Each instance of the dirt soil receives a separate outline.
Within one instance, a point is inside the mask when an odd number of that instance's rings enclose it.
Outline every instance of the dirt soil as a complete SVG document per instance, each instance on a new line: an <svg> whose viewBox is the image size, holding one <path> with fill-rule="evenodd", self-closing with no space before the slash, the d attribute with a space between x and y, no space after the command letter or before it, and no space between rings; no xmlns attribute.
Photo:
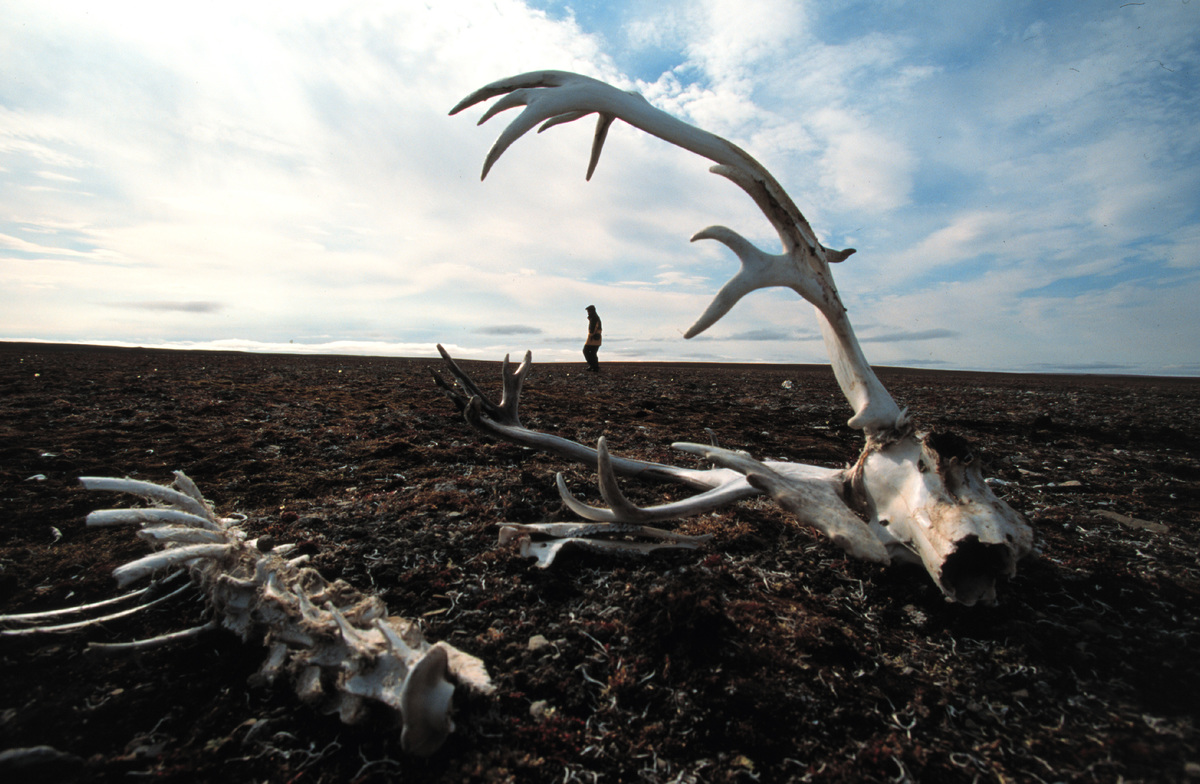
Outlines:
<svg viewBox="0 0 1200 784"><path fill-rule="evenodd" d="M1013 375L881 370L882 380L923 426L951 429L970 439L986 458L994 489L1034 525L1038 549L1001 588L998 607L948 605L923 570L853 562L773 504L759 499L679 524L682 532L715 534L706 549L660 553L641 560L566 553L547 571L496 544L498 523L573 520L554 490L554 472L595 503L594 471L476 435L430 380L431 360L129 350L0 343L0 613L31 612L116 596L112 569L148 551L129 529L86 529L85 513L135 500L80 489L78 476L126 476L168 484L177 468L189 474L222 514L244 513L249 533L299 543L323 574L381 594L393 613L419 620L431 641L444 640L485 660L497 694L458 700L455 733L429 760L407 757L388 715L351 728L298 702L288 684L249 686L266 650L222 630L145 653L86 653L87 642L132 640L202 624L207 609L198 592L84 632L0 638L0 750L48 746L57 751L0 762L3 780L304 782L403 781L631 782L816 781L1035 782L1200 781L1200 565L1200 380L1154 378ZM615 454L685 465L700 464L667 448L672 441L709 439L760 457L838 466L855 459L861 439L844 425L849 413L827 367L607 364L597 377L572 364L534 366L522 400L525 425L591 444L605 434ZM681 498L678 486L634 485L627 492L641 504ZM463 362L485 390L499 388L499 363Z"/></svg>

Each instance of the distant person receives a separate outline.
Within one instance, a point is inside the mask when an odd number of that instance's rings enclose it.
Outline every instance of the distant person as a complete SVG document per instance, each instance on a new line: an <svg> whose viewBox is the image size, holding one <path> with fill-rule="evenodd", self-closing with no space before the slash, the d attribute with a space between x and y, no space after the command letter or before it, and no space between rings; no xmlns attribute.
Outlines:
<svg viewBox="0 0 1200 784"><path fill-rule="evenodd" d="M586 309L588 316L588 334L583 351L590 372L598 373L600 368L597 359L597 353L602 341L602 327L601 320L596 312L595 306L589 305Z"/></svg>

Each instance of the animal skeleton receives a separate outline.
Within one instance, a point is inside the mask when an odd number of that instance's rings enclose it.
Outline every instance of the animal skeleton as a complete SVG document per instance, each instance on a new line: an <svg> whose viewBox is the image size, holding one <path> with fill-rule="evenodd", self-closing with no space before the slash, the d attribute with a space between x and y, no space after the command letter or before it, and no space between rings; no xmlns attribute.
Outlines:
<svg viewBox="0 0 1200 784"><path fill-rule="evenodd" d="M597 465L601 492L610 509L590 507L574 499L559 476L558 487L568 507L586 519L614 527L580 524L575 528L542 529L552 540L536 546L529 537L538 530L507 528L501 539L515 537L544 567L563 542L596 543L595 534L636 534L629 526L701 513L763 492L801 520L821 531L852 557L886 564L893 560L921 563L948 599L969 605L994 602L997 577L1015 575L1017 561L1032 549L1032 531L1024 518L992 493L967 442L956 435L918 432L878 379L863 355L833 281L829 265L847 259L855 249L833 250L821 245L810 225L776 179L750 155L726 140L665 114L640 96L579 74L540 70L493 82L463 99L450 114L502 95L481 117L479 125L506 109L526 107L501 133L485 159L481 180L513 142L540 123L539 132L595 113L598 117L586 178L592 177L609 128L616 119L717 163L710 170L731 180L752 198L778 233L783 253L770 255L727 227L711 225L691 238L716 240L730 248L742 264L684 336L689 339L710 327L748 293L764 287L787 286L814 305L835 376L854 413L847 424L865 434L865 444L856 464L839 470L785 462L760 462L743 453L697 444L673 444L676 449L705 457L721 467L706 471L610 457L602 438L596 449L521 426L518 414L519 395L532 355L510 373L507 356L502 370L503 394L499 403L492 402L438 345L462 393L441 382L475 429L498 438ZM615 479L617 474L678 482L703 492L687 500L639 509L623 497ZM607 549L646 548L646 543L605 542ZM696 546L696 540L679 539L671 545Z"/></svg>
<svg viewBox="0 0 1200 784"><path fill-rule="evenodd" d="M139 525L138 536L161 549L113 570L120 588L157 572L184 567L206 598L214 619L193 628L138 641L88 646L115 651L152 647L196 635L221 625L245 638L261 638L269 648L269 655L253 681L270 684L283 672L289 673L300 699L337 715L348 724L366 719L368 702L377 703L398 714L402 724L401 743L403 750L420 755L433 754L455 727L449 713L456 683L484 695L494 689L481 661L443 642L430 645L414 622L390 614L380 597L362 593L340 579L331 583L306 564L308 556L284 559L294 545L271 546L266 538L248 540L234 518L218 518L189 477L177 471L173 488L129 479L85 477L80 480L86 489L133 493L157 504L153 508L100 510L88 514L88 526ZM1 635L72 631L135 613L174 596L189 585L152 599L158 584L106 601L41 613L0 616L0 623L24 623L22 628L0 630ZM66 615L89 613L135 598L143 600L133 608L64 624L36 625Z"/></svg>

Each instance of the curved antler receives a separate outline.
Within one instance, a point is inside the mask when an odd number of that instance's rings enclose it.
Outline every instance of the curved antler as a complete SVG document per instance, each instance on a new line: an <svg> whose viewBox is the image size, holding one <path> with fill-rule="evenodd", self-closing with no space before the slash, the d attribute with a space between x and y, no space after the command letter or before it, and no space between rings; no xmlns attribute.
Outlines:
<svg viewBox="0 0 1200 784"><path fill-rule="evenodd" d="M778 233L785 253L769 255L729 228L714 226L699 232L693 239L715 239L725 244L741 259L741 269L720 291L706 311L684 336L689 338L707 329L749 292L765 287L782 286L791 288L816 307L831 364L842 391L855 412L848 424L874 437L904 428L905 416L883 386L864 357L832 279L828 264L843 261L853 250L834 251L821 245L806 219L774 177L751 156L727 140L682 121L652 106L645 98L582 75L558 71L538 71L496 81L472 93L452 109L451 116L477 103L502 95L481 117L479 125L508 108L526 107L501 133L485 159L481 180L510 145L540 123L539 131L592 114L599 115L586 177L591 179L611 123L618 118L658 138L714 161L713 171L731 180L751 196Z"/></svg>
<svg viewBox="0 0 1200 784"><path fill-rule="evenodd" d="M737 473L710 471L704 473L720 482L707 491L683 500L651 507L638 507L626 498L618 483L615 468L607 447L606 439L601 436L597 446L597 476L600 493L608 508L590 506L577 499L570 491L561 472L556 475L556 483L561 499L572 512L589 521L611 523L640 523L662 522L707 512L727 504L756 495L759 491Z"/></svg>
<svg viewBox="0 0 1200 784"><path fill-rule="evenodd" d="M524 360L516 371L510 371L508 357L502 365L503 393L499 405L486 395L468 374L463 371L440 344L436 347L442 355L448 370L463 392L458 391L435 372L430 371L436 383L455 404L472 428L495 438L532 449L545 451L586 465L596 465L598 458L598 451L578 442L548 433L530 429L521 424L518 413L522 383L532 364L531 352L527 352ZM673 482L704 491L721 487L738 478L736 472L685 468L646 461L623 458L610 458L609 463L617 474Z"/></svg>
<svg viewBox="0 0 1200 784"><path fill-rule="evenodd" d="M600 437L597 448L597 475L601 495L608 508L590 506L580 501L570 492L561 473L556 478L559 493L566 506L581 517L592 522L636 524L655 523L703 513L761 492L771 497L803 523L815 528L854 558L884 563L891 562L886 548L870 529L849 507L837 490L844 481L843 472L788 464L771 465L752 458L748 454L700 444L678 442L671 445L676 450L701 456L744 477L745 481L730 481L707 492L676 502L650 507L639 507L628 500L620 489L604 437Z"/></svg>

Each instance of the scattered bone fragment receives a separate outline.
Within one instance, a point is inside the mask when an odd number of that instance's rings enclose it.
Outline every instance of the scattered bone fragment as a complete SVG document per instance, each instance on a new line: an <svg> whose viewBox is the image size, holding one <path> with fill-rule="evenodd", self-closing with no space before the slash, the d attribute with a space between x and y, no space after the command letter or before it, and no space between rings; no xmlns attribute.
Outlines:
<svg viewBox="0 0 1200 784"><path fill-rule="evenodd" d="M540 721L549 718L555 714L556 710L547 700L538 700L530 703L529 713L532 718Z"/></svg>
<svg viewBox="0 0 1200 784"><path fill-rule="evenodd" d="M37 745L39 746L13 748L0 751L0 773L10 781L25 779L49 780L49 775L62 774L80 767L84 764L84 760L76 755L61 751L51 745Z"/></svg>
<svg viewBox="0 0 1200 784"><path fill-rule="evenodd" d="M1132 517L1116 512L1109 510L1098 509L1093 511L1093 514L1102 517L1131 529L1141 529L1151 531L1155 533L1168 533L1170 529L1164 524Z"/></svg>

